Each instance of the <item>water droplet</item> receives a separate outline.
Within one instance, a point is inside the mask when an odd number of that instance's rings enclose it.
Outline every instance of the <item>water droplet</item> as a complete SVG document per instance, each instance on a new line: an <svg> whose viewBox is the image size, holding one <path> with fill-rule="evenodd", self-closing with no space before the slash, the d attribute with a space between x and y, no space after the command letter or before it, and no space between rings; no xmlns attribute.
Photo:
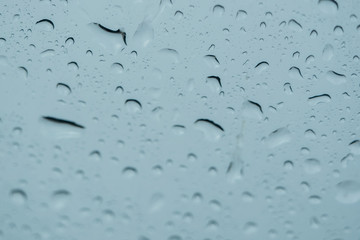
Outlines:
<svg viewBox="0 0 360 240"><path fill-rule="evenodd" d="M103 218L105 222L113 222L116 216L114 212L112 211L113 210L107 209L102 212Z"/></svg>
<svg viewBox="0 0 360 240"><path fill-rule="evenodd" d="M322 58L326 61L330 61L333 57L334 53L334 49L332 45L330 44L326 44L322 52Z"/></svg>
<svg viewBox="0 0 360 240"><path fill-rule="evenodd" d="M267 68L268 70L269 64L269 63L265 61L263 61L259 63L255 66L255 70L256 69L258 74L259 74L266 70Z"/></svg>
<svg viewBox="0 0 360 240"><path fill-rule="evenodd" d="M245 19L247 16L247 12L244 10L238 10L236 16L236 20Z"/></svg>
<svg viewBox="0 0 360 240"><path fill-rule="evenodd" d="M208 76L206 80L206 83L213 92L219 92L222 86L220 77L216 76Z"/></svg>
<svg viewBox="0 0 360 240"><path fill-rule="evenodd" d="M57 91L60 95L65 96L69 95L71 92L71 88L66 84L62 83L58 83L56 86Z"/></svg>
<svg viewBox="0 0 360 240"><path fill-rule="evenodd" d="M134 42L135 46L146 47L148 46L150 42L154 39L154 31L152 26L151 26L150 22L145 21L140 24L139 25L133 37L133 44Z"/></svg>
<svg viewBox="0 0 360 240"><path fill-rule="evenodd" d="M65 207L71 196L71 194L69 191L62 189L60 190L56 190L58 191L53 192L52 197L52 205L54 209L59 210Z"/></svg>
<svg viewBox="0 0 360 240"><path fill-rule="evenodd" d="M91 152L90 155L90 159L93 161L100 161L102 157L101 158L101 153L97 150L95 150Z"/></svg>
<svg viewBox="0 0 360 240"><path fill-rule="evenodd" d="M317 173L321 171L321 163L318 159L314 158L309 158L304 161L304 168L305 172L309 174L313 174Z"/></svg>
<svg viewBox="0 0 360 240"><path fill-rule="evenodd" d="M323 95L319 95L313 96L308 98L308 103L312 106L314 106L321 103L327 103L331 102L331 98L330 95L326 94L321 94Z"/></svg>
<svg viewBox="0 0 360 240"><path fill-rule="evenodd" d="M132 178L136 176L137 174L138 173L136 168L132 167L128 166L130 167L125 167L122 172L123 176L127 178Z"/></svg>
<svg viewBox="0 0 360 240"><path fill-rule="evenodd" d="M27 199L27 194L21 189L13 189L12 191L11 189L10 196L11 200L14 204L18 205L22 205L26 203Z"/></svg>
<svg viewBox="0 0 360 240"><path fill-rule="evenodd" d="M150 212L155 212L160 211L164 204L164 198L163 194L159 193L154 193L156 194L153 194L150 200L150 206L149 208Z"/></svg>
<svg viewBox="0 0 360 240"><path fill-rule="evenodd" d="M296 20L292 19L290 21L289 19L288 25L291 30L300 32L301 30L302 32L302 28L301 24L299 24Z"/></svg>
<svg viewBox="0 0 360 240"><path fill-rule="evenodd" d="M339 36L343 35L344 31L342 27L340 26L335 26L333 32L334 30L335 35Z"/></svg>
<svg viewBox="0 0 360 240"><path fill-rule="evenodd" d="M284 162L283 165L285 170L289 171L293 169L294 165L292 161L288 160Z"/></svg>
<svg viewBox="0 0 360 240"><path fill-rule="evenodd" d="M50 31L54 29L55 26L54 25L52 21L48 19L43 19L41 20L40 20L36 22L36 26L37 26L41 29L46 31Z"/></svg>
<svg viewBox="0 0 360 240"><path fill-rule="evenodd" d="M174 49L169 48L165 48L160 50L159 49L159 53L160 55L158 56L161 56L167 60L166 62L178 63L179 61L179 53Z"/></svg>
<svg viewBox="0 0 360 240"><path fill-rule="evenodd" d="M243 229L244 233L248 235L253 234L255 234L257 232L258 228L257 224L254 222L248 222L244 225Z"/></svg>
<svg viewBox="0 0 360 240"><path fill-rule="evenodd" d="M360 155L360 140L356 140L352 141L349 145L350 151L355 155Z"/></svg>
<svg viewBox="0 0 360 240"><path fill-rule="evenodd" d="M338 3L334 0L319 0L318 3L319 6L322 12L329 14L335 14L337 11L339 7L338 8Z"/></svg>
<svg viewBox="0 0 360 240"><path fill-rule="evenodd" d="M213 7L213 11L214 15L219 16L223 16L223 15L225 12L225 8L221 5L216 5Z"/></svg>
<svg viewBox="0 0 360 240"><path fill-rule="evenodd" d="M114 63L111 65L112 72L113 71L115 73L119 74L123 72L124 68L122 64L120 63L116 63L118 62Z"/></svg>
<svg viewBox="0 0 360 240"><path fill-rule="evenodd" d="M218 68L220 66L220 62L219 61L215 55L205 55L204 58L205 63L210 67L214 68Z"/></svg>
<svg viewBox="0 0 360 240"><path fill-rule="evenodd" d="M343 74L338 73L334 71L328 71L326 74L326 79L333 84L336 85L344 84L346 81L346 76Z"/></svg>
<svg viewBox="0 0 360 240"><path fill-rule="evenodd" d="M199 119L194 122L196 129L200 130L204 135L207 140L211 141L215 141L219 140L222 135L223 135L224 129L218 124L210 120L206 119Z"/></svg>
<svg viewBox="0 0 360 240"><path fill-rule="evenodd" d="M291 134L289 130L285 127L281 128L280 128L270 133L267 139L266 138L266 142L269 148L274 148L282 145L291 141Z"/></svg>
<svg viewBox="0 0 360 240"><path fill-rule="evenodd" d="M293 93L293 91L290 83L285 83L283 87L284 87L284 92L288 95L294 94Z"/></svg>
<svg viewBox="0 0 360 240"><path fill-rule="evenodd" d="M125 105L127 110L131 113L136 113L141 111L142 107L141 103L138 100L134 99L129 99L125 101Z"/></svg>
<svg viewBox="0 0 360 240"><path fill-rule="evenodd" d="M262 120L263 116L263 113L261 105L255 102L248 100L249 101L245 101L242 105L242 115L248 118L258 120Z"/></svg>
<svg viewBox="0 0 360 240"><path fill-rule="evenodd" d="M28 75L28 70L24 67L20 66L22 67L18 67L18 72L20 76L24 79L27 79Z"/></svg>
<svg viewBox="0 0 360 240"><path fill-rule="evenodd" d="M310 204L320 204L322 200L320 196L314 195L310 196L308 199Z"/></svg>
<svg viewBox="0 0 360 240"><path fill-rule="evenodd" d="M336 186L337 190L336 198L337 201L344 204L352 204L358 202L360 199L360 183L352 180L347 180L339 182Z"/></svg>
<svg viewBox="0 0 360 240"><path fill-rule="evenodd" d="M75 42L74 38L70 37L65 40L65 44L68 46L73 45Z"/></svg>
<svg viewBox="0 0 360 240"><path fill-rule="evenodd" d="M300 69L297 67L294 66L290 68L289 71L289 76L292 78L300 80L303 79L303 76Z"/></svg>

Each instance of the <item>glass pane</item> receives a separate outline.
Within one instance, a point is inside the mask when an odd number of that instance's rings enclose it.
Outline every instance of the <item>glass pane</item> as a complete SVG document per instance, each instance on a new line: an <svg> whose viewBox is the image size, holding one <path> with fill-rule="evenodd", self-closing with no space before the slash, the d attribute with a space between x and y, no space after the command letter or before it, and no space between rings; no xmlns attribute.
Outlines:
<svg viewBox="0 0 360 240"><path fill-rule="evenodd" d="M360 240L360 106L359 102L360 4L358 0L248 1L135 0L131 1L109 0L2 0L0 11L0 239L59 239L182 240L285 239Z"/></svg>

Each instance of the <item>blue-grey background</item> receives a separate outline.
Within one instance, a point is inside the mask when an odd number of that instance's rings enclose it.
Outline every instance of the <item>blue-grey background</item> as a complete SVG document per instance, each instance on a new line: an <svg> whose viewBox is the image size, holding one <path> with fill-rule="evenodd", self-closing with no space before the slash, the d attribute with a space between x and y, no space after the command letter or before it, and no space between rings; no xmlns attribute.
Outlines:
<svg viewBox="0 0 360 240"><path fill-rule="evenodd" d="M360 0L291 0L249 1L135 0L131 1L107 0L1 0L0 5L0 239L11 240L27 239L76 240L117 239L121 240L280 239L360 240L360 66ZM43 117L49 117L74 122L84 128L61 122L56 122ZM97 24L114 31L119 29L118 33L106 31ZM126 43L121 32L126 32Z"/></svg>

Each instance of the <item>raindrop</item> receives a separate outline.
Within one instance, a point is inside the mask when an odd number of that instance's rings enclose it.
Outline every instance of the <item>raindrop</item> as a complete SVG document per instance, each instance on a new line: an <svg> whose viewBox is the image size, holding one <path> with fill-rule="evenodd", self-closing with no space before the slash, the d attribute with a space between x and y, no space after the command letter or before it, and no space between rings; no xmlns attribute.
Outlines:
<svg viewBox="0 0 360 240"><path fill-rule="evenodd" d="M288 171L293 169L294 165L292 161L288 160L287 160L283 163L284 169Z"/></svg>
<svg viewBox="0 0 360 240"><path fill-rule="evenodd" d="M300 32L301 30L302 32L302 28L301 24L299 24L296 20L292 19L290 21L289 19L288 25L291 30Z"/></svg>
<svg viewBox="0 0 360 240"><path fill-rule="evenodd" d="M21 77L25 79L28 77L28 70L24 67L20 66L22 67L18 67L18 71L19 75L23 76Z"/></svg>
<svg viewBox="0 0 360 240"><path fill-rule="evenodd" d="M107 209L102 212L103 218L106 222L112 222L115 218L116 215L115 214L112 210L108 209Z"/></svg>
<svg viewBox="0 0 360 240"><path fill-rule="evenodd" d="M91 160L94 161L100 161L102 157L101 158L101 153L97 150L95 150L91 152L90 155L89 154Z"/></svg>
<svg viewBox="0 0 360 240"><path fill-rule="evenodd" d="M69 191L62 189L60 190L56 190L58 191L53 192L52 197L52 205L54 208L55 209L59 210L65 207L70 198L71 194Z"/></svg>
<svg viewBox="0 0 360 240"><path fill-rule="evenodd" d="M328 61L330 61L333 57L334 53L334 49L332 45L330 44L326 44L322 52L322 54L323 60Z"/></svg>
<svg viewBox="0 0 360 240"><path fill-rule="evenodd" d="M53 123L62 124L79 128L85 128L85 127L81 125L76 123L76 122L71 121L57 118L48 116L45 116L41 117L45 120L46 120Z"/></svg>
<svg viewBox="0 0 360 240"><path fill-rule="evenodd" d="M319 6L322 12L330 14L335 14L337 11L339 7L337 2L334 0L319 0L318 3Z"/></svg>
<svg viewBox="0 0 360 240"><path fill-rule="evenodd" d="M160 50L159 49L159 54L160 52L161 56L173 63L178 63L179 61L179 53L174 49L168 48L164 48Z"/></svg>
<svg viewBox="0 0 360 240"><path fill-rule="evenodd" d="M292 78L301 80L302 78L303 80L303 76L300 69L298 67L292 66L289 70L289 76Z"/></svg>
<svg viewBox="0 0 360 240"><path fill-rule="evenodd" d="M293 94L293 91L290 83L285 83L283 87L284 88L284 92L288 95L289 95Z"/></svg>
<svg viewBox="0 0 360 240"><path fill-rule="evenodd" d="M154 32L153 28L150 23L151 22L143 21L138 27L133 37L133 41L136 46L147 47L149 44L154 38Z"/></svg>
<svg viewBox="0 0 360 240"><path fill-rule="evenodd" d="M67 46L72 45L75 43L74 38L70 37L66 39L65 42L65 43Z"/></svg>
<svg viewBox="0 0 360 240"><path fill-rule="evenodd" d="M179 135L179 136L184 134L186 129L185 126L181 125L173 125L172 128L173 133L177 135Z"/></svg>
<svg viewBox="0 0 360 240"><path fill-rule="evenodd" d="M255 66L255 68L259 74L266 70L269 66L269 63L265 61L263 61L259 63Z"/></svg>
<svg viewBox="0 0 360 240"><path fill-rule="evenodd" d="M282 145L291 141L291 134L289 130L285 127L277 129L276 130L270 133L266 140L266 142L269 148L274 148Z"/></svg>
<svg viewBox="0 0 360 240"><path fill-rule="evenodd" d="M314 158L309 158L304 161L304 168L305 172L309 174L313 174L317 173L321 171L321 164L319 160Z"/></svg>
<svg viewBox="0 0 360 240"><path fill-rule="evenodd" d="M73 61L74 62L70 62L66 65L68 66L70 70L75 71L79 69L79 67L77 63Z"/></svg>
<svg viewBox="0 0 360 240"><path fill-rule="evenodd" d="M50 31L54 29L54 25L52 21L48 19L43 19L38 21L37 20L36 25L39 27L43 30Z"/></svg>
<svg viewBox="0 0 360 240"><path fill-rule="evenodd" d="M248 222L244 225L243 229L244 233L248 235L253 234L255 234L257 232L258 228L257 224L254 222Z"/></svg>
<svg viewBox="0 0 360 240"><path fill-rule="evenodd" d="M222 135L223 135L224 129L218 124L210 120L206 119L199 119L194 122L196 128L202 132L207 140L211 141L215 141L219 140Z"/></svg>
<svg viewBox="0 0 360 240"><path fill-rule="evenodd" d="M127 178L132 178L136 176L137 174L137 169L133 167L128 166L130 167L125 167L122 172L122 175Z"/></svg>
<svg viewBox="0 0 360 240"><path fill-rule="evenodd" d="M247 12L244 10L238 10L236 16L236 20L245 19L247 16Z"/></svg>
<svg viewBox="0 0 360 240"><path fill-rule="evenodd" d="M335 85L340 85L345 83L346 81L346 76L343 74L338 73L334 71L328 71L326 74L326 79L330 82Z"/></svg>
<svg viewBox="0 0 360 240"><path fill-rule="evenodd" d="M261 105L255 102L248 100L249 101L245 101L242 105L242 112L243 116L244 116L251 119L260 120L263 118L263 113Z"/></svg>
<svg viewBox="0 0 360 240"><path fill-rule="evenodd" d="M352 180L347 180L339 182L336 186L337 190L336 198L337 201L344 204L352 204L357 203L360 199L360 183Z"/></svg>
<svg viewBox="0 0 360 240"><path fill-rule="evenodd" d="M314 106L321 103L327 103L331 102L331 98L330 95L326 94L321 94L323 95L319 95L313 96L308 98L308 103L312 106Z"/></svg>
<svg viewBox="0 0 360 240"><path fill-rule="evenodd" d="M225 12L225 8L221 5L215 5L213 8L213 13L218 16L223 16L224 12Z"/></svg>
<svg viewBox="0 0 360 240"><path fill-rule="evenodd" d="M115 64L114 62L111 66L112 71L115 73L119 74L123 72L124 68L122 64L117 62Z"/></svg>
<svg viewBox="0 0 360 240"><path fill-rule="evenodd" d="M335 26L333 32L334 30L335 35L339 36L343 35L344 31L342 27L340 26Z"/></svg>
<svg viewBox="0 0 360 240"><path fill-rule="evenodd" d="M183 12L179 11L176 11L174 15L178 20L182 19L183 17Z"/></svg>
<svg viewBox="0 0 360 240"><path fill-rule="evenodd" d="M204 55L204 59L206 63L209 67L218 68L220 65L220 63L215 55L206 55L205 57Z"/></svg>
<svg viewBox="0 0 360 240"><path fill-rule="evenodd" d="M56 86L57 91L60 95L65 96L69 95L72 92L70 87L67 85L63 83L58 83Z"/></svg>
<svg viewBox="0 0 360 240"><path fill-rule="evenodd" d="M217 92L219 92L222 86L220 77L216 76L208 76L206 80L206 83L212 91Z"/></svg>
<svg viewBox="0 0 360 240"><path fill-rule="evenodd" d="M130 112L133 113L140 112L142 108L142 106L140 102L138 100L134 99L127 99L125 102L126 109Z"/></svg>
<svg viewBox="0 0 360 240"><path fill-rule="evenodd" d="M21 189L14 189L10 191L10 197L12 202L17 205L22 205L26 203L27 199L27 194Z"/></svg>
<svg viewBox="0 0 360 240"><path fill-rule="evenodd" d="M356 140L352 141L349 145L350 151L355 155L360 155L360 140Z"/></svg>

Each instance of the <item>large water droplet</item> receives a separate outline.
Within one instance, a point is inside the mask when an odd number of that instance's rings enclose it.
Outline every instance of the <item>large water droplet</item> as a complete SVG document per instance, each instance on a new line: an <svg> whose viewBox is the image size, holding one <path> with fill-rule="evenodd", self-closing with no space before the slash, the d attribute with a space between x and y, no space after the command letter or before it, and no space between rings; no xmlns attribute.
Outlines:
<svg viewBox="0 0 360 240"><path fill-rule="evenodd" d="M358 202L360 199L360 183L352 180L346 180L341 182L336 185L337 191L336 197L335 197L338 202L345 204L352 204Z"/></svg>
<svg viewBox="0 0 360 240"><path fill-rule="evenodd" d="M143 47L147 47L150 42L154 39L154 32L153 28L150 23L151 22L143 21L138 27L133 37L133 43L137 46Z"/></svg>
<svg viewBox="0 0 360 240"><path fill-rule="evenodd" d="M280 128L270 133L267 139L266 138L266 142L269 148L274 148L282 145L291 141L291 134L289 130L285 127L281 128Z"/></svg>
<svg viewBox="0 0 360 240"><path fill-rule="evenodd" d="M48 19L44 19L40 20L36 22L36 26L40 28L42 30L49 31L53 30L55 26L54 25L52 21Z"/></svg>
<svg viewBox="0 0 360 240"><path fill-rule="evenodd" d="M336 85L344 84L346 81L346 76L343 74L338 73L334 71L328 71L326 74L326 79L333 84Z"/></svg>
<svg viewBox="0 0 360 240"><path fill-rule="evenodd" d="M195 121L195 127L202 132L207 140L211 141L215 141L219 140L222 135L223 135L224 129L218 124L210 120L206 119L199 119Z"/></svg>
<svg viewBox="0 0 360 240"><path fill-rule="evenodd" d="M244 116L251 119L260 120L263 118L263 114L261 105L255 102L251 101L245 101L242 105L242 110L243 116Z"/></svg>
<svg viewBox="0 0 360 240"><path fill-rule="evenodd" d="M337 11L339 7L337 2L334 0L319 0L318 3L319 6L322 12L329 14L335 14Z"/></svg>
<svg viewBox="0 0 360 240"><path fill-rule="evenodd" d="M356 140L352 141L349 145L350 150L353 154L358 155L360 155L360 140Z"/></svg>

